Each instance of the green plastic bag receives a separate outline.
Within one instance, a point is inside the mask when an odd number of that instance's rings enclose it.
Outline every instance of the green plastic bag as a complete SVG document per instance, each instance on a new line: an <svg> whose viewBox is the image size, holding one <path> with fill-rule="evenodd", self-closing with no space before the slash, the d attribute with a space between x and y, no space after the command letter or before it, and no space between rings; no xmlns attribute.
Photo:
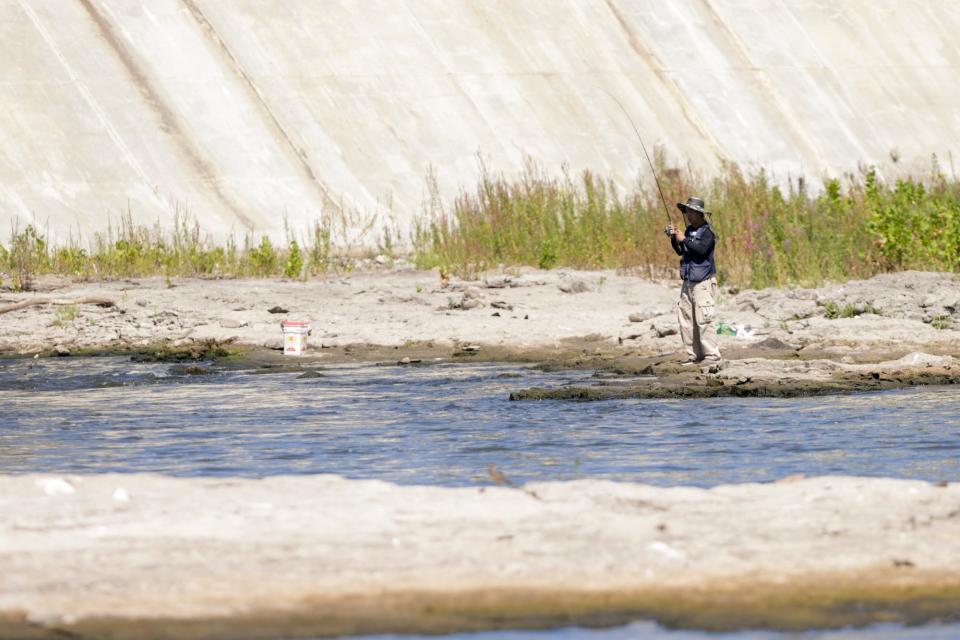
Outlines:
<svg viewBox="0 0 960 640"><path fill-rule="evenodd" d="M737 332L736 328L726 323L720 322L717 327L716 332L719 335L736 336Z"/></svg>

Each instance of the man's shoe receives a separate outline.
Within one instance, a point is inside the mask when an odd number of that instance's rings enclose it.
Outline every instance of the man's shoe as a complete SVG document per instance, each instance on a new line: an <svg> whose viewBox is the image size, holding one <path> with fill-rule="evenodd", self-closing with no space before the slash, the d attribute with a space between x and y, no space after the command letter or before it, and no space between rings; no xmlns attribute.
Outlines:
<svg viewBox="0 0 960 640"><path fill-rule="evenodd" d="M680 366L695 366L700 365L702 361L700 360L688 359L681 362L680 361Z"/></svg>

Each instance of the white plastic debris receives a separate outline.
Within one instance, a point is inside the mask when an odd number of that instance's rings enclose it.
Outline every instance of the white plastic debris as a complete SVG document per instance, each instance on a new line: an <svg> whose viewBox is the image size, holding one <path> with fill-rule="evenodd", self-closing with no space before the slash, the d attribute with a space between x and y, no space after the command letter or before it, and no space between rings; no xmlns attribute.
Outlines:
<svg viewBox="0 0 960 640"><path fill-rule="evenodd" d="M62 478L44 478L36 481L37 486L41 488L45 494L49 496L64 495L71 495L77 492L75 488L70 482Z"/></svg>
<svg viewBox="0 0 960 640"><path fill-rule="evenodd" d="M680 551L672 547L661 541L655 541L647 545L647 549L660 554L672 560L682 561L686 560L686 555Z"/></svg>

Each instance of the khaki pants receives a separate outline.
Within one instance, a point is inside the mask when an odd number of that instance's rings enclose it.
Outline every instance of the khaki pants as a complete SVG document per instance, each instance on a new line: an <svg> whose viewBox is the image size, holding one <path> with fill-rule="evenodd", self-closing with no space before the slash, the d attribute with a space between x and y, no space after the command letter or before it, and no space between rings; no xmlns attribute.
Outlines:
<svg viewBox="0 0 960 640"><path fill-rule="evenodd" d="M718 359L722 356L716 342L715 313L715 299L718 286L715 277L695 284L684 280L678 305L678 317L681 337L689 358L695 360L700 360L704 358Z"/></svg>

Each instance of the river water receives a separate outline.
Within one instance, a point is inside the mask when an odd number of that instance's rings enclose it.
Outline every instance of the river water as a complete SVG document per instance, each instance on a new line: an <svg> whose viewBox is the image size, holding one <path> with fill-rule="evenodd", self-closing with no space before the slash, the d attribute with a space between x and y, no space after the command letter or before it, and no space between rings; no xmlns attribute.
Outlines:
<svg viewBox="0 0 960 640"><path fill-rule="evenodd" d="M487 364L435 364L428 366L328 366L309 379L294 373L223 372L200 376L178 375L173 365L132 363L128 358L0 360L0 473L54 472L59 473L153 472L182 476L264 476L280 474L336 473L351 478L375 478L399 483L456 486L489 484L488 465L495 464L515 482L601 478L669 486L771 481L791 474L884 476L933 480L960 480L960 388L942 387L798 399L625 400L584 403L561 401L509 402L510 390L590 380L590 372L543 373L527 366ZM465 640L612 640L616 639L679 640L889 639L926 640L960 637L960 625L930 625L913 629L885 626L859 630L802 633L744 632L729 634L667 630L650 622L605 630L564 629L540 632L495 632L447 636Z"/></svg>
<svg viewBox="0 0 960 640"><path fill-rule="evenodd" d="M231 475L253 477L281 474L337 473L352 478L376 478L400 483L459 486L488 483L487 465L495 464L515 482L589 477L663 485L713 486L718 484L775 480L791 474L878 475L936 481L960 479L960 388L946 387L797 399L741 399L509 402L509 392L522 387L555 385L591 377L589 372L544 373L521 366L444 364L414 367L340 366L323 368L320 377L302 379L295 373L262 375L249 372L228 372L205 376L173 376L171 364L136 364L125 358L0 360L0 472L155 472L183 476Z"/></svg>

